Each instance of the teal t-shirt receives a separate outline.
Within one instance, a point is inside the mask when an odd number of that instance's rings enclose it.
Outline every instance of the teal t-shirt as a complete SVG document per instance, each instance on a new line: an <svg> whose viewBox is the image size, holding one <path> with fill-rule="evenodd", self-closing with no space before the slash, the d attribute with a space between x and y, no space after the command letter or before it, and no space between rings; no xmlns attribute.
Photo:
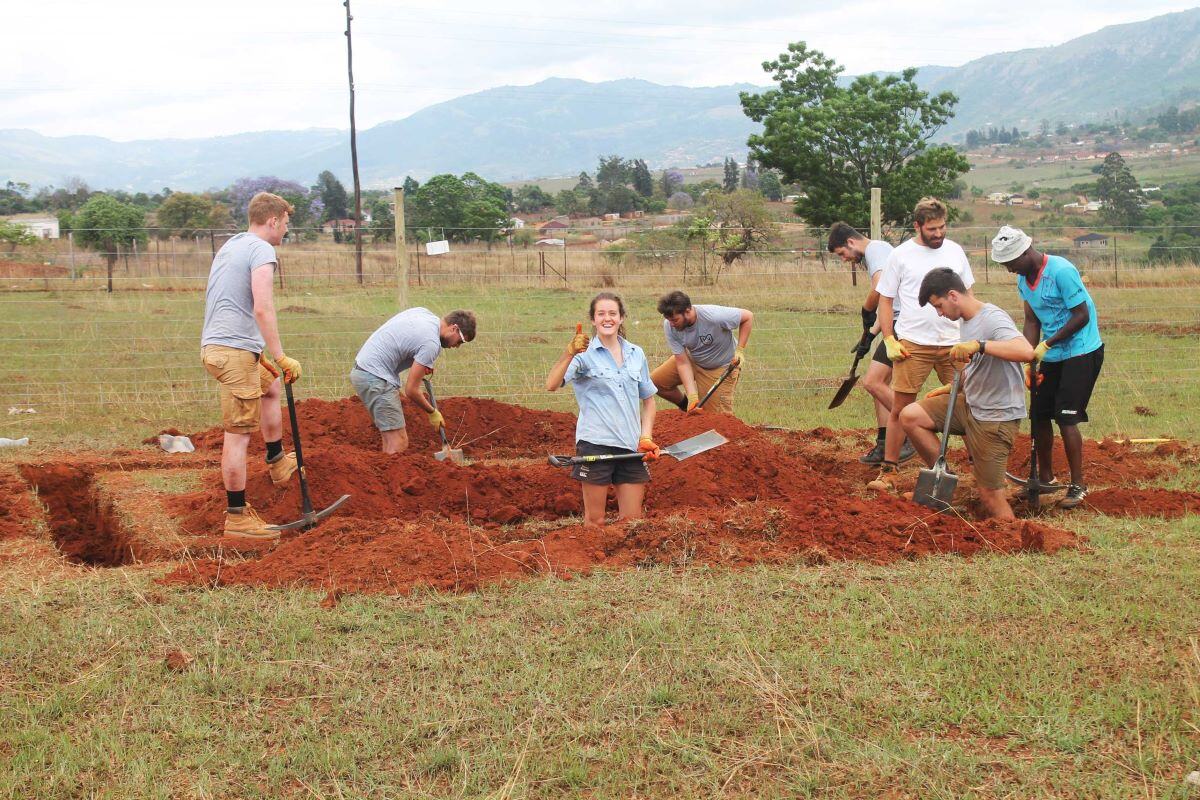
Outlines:
<svg viewBox="0 0 1200 800"><path fill-rule="evenodd" d="M1070 318L1071 309L1086 302L1089 312L1089 321L1085 326L1065 341L1058 343L1047 351L1044 361L1057 362L1093 352L1103 345L1099 332L1097 310L1076 267L1064 257L1049 255L1035 285L1030 286L1023 275L1017 278L1019 295L1030 305L1041 324L1041 337L1043 341L1055 335Z"/></svg>

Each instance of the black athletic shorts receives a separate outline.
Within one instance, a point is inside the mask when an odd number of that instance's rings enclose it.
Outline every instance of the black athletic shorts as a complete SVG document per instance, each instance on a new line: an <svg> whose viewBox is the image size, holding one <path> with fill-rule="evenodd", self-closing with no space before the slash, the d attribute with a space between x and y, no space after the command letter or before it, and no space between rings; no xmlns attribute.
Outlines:
<svg viewBox="0 0 1200 800"><path fill-rule="evenodd" d="M893 367L893 362L888 357L885 343L881 341L875 351L872 357L872 361L879 363L890 369Z"/></svg>
<svg viewBox="0 0 1200 800"><path fill-rule="evenodd" d="M1035 411L1038 419L1052 419L1060 425L1071 425L1088 421L1087 407L1104 360L1104 345L1091 352L1057 362L1041 362L1040 371L1044 378L1038 386Z"/></svg>
<svg viewBox="0 0 1200 800"><path fill-rule="evenodd" d="M572 478L585 483L601 485L636 484L647 483L650 479L650 473L644 461L635 459L600 461L577 464L573 467ZM594 444L583 440L576 442L576 456L619 454L626 454L634 451L622 448Z"/></svg>

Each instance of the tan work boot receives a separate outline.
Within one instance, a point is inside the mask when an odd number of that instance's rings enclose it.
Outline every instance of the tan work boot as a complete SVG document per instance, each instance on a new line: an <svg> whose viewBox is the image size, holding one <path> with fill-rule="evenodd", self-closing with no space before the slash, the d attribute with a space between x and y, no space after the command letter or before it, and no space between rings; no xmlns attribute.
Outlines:
<svg viewBox="0 0 1200 800"><path fill-rule="evenodd" d="M896 494L898 490L897 488L898 472L897 466L893 464L884 463L881 468L880 472L876 478L867 484L867 488L881 493Z"/></svg>
<svg viewBox="0 0 1200 800"><path fill-rule="evenodd" d="M286 483L297 470L297 460L294 452L280 454L274 461L268 462L270 475L274 485L280 486Z"/></svg>
<svg viewBox="0 0 1200 800"><path fill-rule="evenodd" d="M227 509L223 532L225 536L254 540L269 541L279 539L280 531L269 530L266 523L251 506L247 505L240 510Z"/></svg>

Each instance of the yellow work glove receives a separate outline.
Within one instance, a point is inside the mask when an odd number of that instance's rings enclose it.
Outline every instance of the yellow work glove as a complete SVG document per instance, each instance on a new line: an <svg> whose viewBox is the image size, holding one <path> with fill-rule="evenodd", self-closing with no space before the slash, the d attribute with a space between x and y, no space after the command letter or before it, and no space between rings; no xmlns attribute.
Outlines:
<svg viewBox="0 0 1200 800"><path fill-rule="evenodd" d="M910 355L902 343L898 341L894 335L885 338L884 343L888 358L893 361L906 359Z"/></svg>
<svg viewBox="0 0 1200 800"><path fill-rule="evenodd" d="M275 359L277 365L283 373L284 379L287 383L294 383L300 379L302 372L301 366L299 362L281 353L281 355Z"/></svg>
<svg viewBox="0 0 1200 800"><path fill-rule="evenodd" d="M738 347L735 352L735 355L732 361L733 364L737 365L739 369L745 366L745 353L744 348Z"/></svg>
<svg viewBox="0 0 1200 800"><path fill-rule="evenodd" d="M957 363L964 363L970 360L975 354L979 352L981 346L979 340L970 340L955 344L951 347L949 355L951 360Z"/></svg>
<svg viewBox="0 0 1200 800"><path fill-rule="evenodd" d="M698 414L702 412L702 407L699 406L699 397L697 393L691 393L687 395L687 404L686 413L690 415Z"/></svg>
<svg viewBox="0 0 1200 800"><path fill-rule="evenodd" d="M1047 342L1048 341L1042 340L1034 349L1034 354L1033 363L1037 363L1043 360L1050 347Z"/></svg>
<svg viewBox="0 0 1200 800"><path fill-rule="evenodd" d="M582 332L582 323L577 323L576 331L567 348L566 353L571 356L584 352L588 347L590 343L590 338Z"/></svg>
<svg viewBox="0 0 1200 800"><path fill-rule="evenodd" d="M640 437L637 451L644 453L644 461L650 461L657 460L660 456L660 447L649 437Z"/></svg>
<svg viewBox="0 0 1200 800"><path fill-rule="evenodd" d="M431 425L435 429L444 427L444 419L440 411L436 409L428 413L428 417Z"/></svg>
<svg viewBox="0 0 1200 800"><path fill-rule="evenodd" d="M932 390L925 395L926 399L929 399L944 395L948 395L951 390L951 384L946 384Z"/></svg>

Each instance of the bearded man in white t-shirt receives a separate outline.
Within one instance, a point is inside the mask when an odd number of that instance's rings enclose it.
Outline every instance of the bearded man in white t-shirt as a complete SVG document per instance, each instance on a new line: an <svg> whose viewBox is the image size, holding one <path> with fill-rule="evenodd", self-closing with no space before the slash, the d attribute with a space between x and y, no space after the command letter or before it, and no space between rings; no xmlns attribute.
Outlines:
<svg viewBox="0 0 1200 800"><path fill-rule="evenodd" d="M914 401L931 372L935 371L943 384L952 382L955 366L950 357L951 347L959 342L959 322L940 316L934 307L919 303L920 287L926 275L934 269L949 268L959 276L969 293L974 280L967 257L961 246L946 238L948 211L944 203L936 198L921 198L914 209L914 237L896 247L889 257L876 288L879 294L878 319L888 356L893 362L892 384L893 400L887 426L883 461L879 476L868 484L869 489L895 492L900 451L905 435L901 422L901 411ZM892 312L896 302L901 310L894 320Z"/></svg>

